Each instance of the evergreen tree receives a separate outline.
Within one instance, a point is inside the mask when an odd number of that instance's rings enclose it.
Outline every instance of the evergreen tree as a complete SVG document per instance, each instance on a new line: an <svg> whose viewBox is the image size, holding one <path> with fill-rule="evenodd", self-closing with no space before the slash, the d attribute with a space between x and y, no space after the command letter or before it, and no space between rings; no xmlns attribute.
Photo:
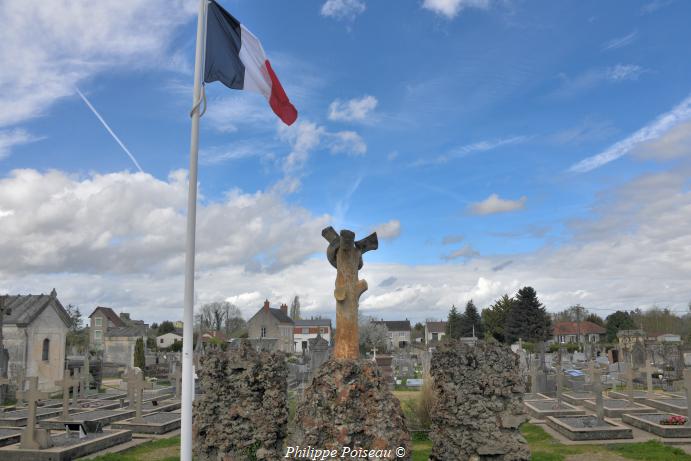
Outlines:
<svg viewBox="0 0 691 461"><path fill-rule="evenodd" d="M446 328L446 334L449 338L453 338L457 339L462 337L462 316L455 307L455 305L453 305L449 313Z"/></svg>
<svg viewBox="0 0 691 461"><path fill-rule="evenodd" d="M466 305L465 311L462 317L462 336L467 337L471 337L474 333L477 338L483 338L484 334L484 330L481 318L477 308L471 299Z"/></svg>
<svg viewBox="0 0 691 461"><path fill-rule="evenodd" d="M296 295L293 300L291 306L290 311L290 315L291 319L295 320L299 320L301 319L300 314L300 305L299 296Z"/></svg>
<svg viewBox="0 0 691 461"><path fill-rule="evenodd" d="M630 313L626 311L617 311L606 317L605 322L606 322L607 340L609 342L614 342L617 338L617 332L620 330L636 329L636 325Z"/></svg>
<svg viewBox="0 0 691 461"><path fill-rule="evenodd" d="M143 372L145 368L145 359L144 342L141 337L137 339L135 344L134 355L134 366L140 368Z"/></svg>
<svg viewBox="0 0 691 461"><path fill-rule="evenodd" d="M506 337L509 342L514 342L520 338L526 341L540 342L549 339L552 335L551 326L552 326L550 317L543 305L538 300L536 291L530 286L522 288L516 293L514 305L507 315L505 330Z"/></svg>
<svg viewBox="0 0 691 461"><path fill-rule="evenodd" d="M500 342L505 342L506 338L505 331L506 319L509 312L514 306L515 300L506 294L505 294L491 306L482 310L482 318L487 335L491 335L495 339Z"/></svg>

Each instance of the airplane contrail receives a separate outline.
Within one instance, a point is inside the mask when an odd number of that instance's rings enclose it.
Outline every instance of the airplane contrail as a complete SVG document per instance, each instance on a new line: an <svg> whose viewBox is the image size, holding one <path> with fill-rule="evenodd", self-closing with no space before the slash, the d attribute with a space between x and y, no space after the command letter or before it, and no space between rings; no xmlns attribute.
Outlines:
<svg viewBox="0 0 691 461"><path fill-rule="evenodd" d="M80 90L76 86L75 88L76 92L99 120L106 129L114 139L125 152L129 157L140 172L144 172L136 159L129 150L109 126L107 123L90 102Z"/></svg>

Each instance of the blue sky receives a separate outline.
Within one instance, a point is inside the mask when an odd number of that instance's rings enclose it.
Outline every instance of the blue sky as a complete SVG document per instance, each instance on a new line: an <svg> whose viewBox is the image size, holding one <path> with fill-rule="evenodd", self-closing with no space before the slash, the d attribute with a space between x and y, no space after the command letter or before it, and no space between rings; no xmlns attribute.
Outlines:
<svg viewBox="0 0 691 461"><path fill-rule="evenodd" d="M208 110L202 121L199 183L203 208L199 232L213 221L213 236L201 237L200 275L215 281L199 282L199 301L230 298L249 313L266 297L280 303L299 293L312 312L329 313L329 272L318 231L325 224L353 228L360 236L377 228L381 236L380 250L367 254L364 277L397 282L371 287L362 308L378 316L442 317L450 305L474 298L484 305L524 284L534 285L551 311L579 302L599 312L657 304L684 310L691 296L684 283L691 270L680 255L691 251L683 225L689 222L688 176L691 62L688 55L690 5L684 1L566 2L504 0L328 1L268 1L226 0L220 2L258 37L300 115L295 125L283 128L260 96L229 90L217 83L207 86ZM1 21L13 25L0 34L5 43L0 58L8 72L0 78L0 99L7 111L0 124L0 189L17 191L14 203L0 201L0 225L15 218L5 237L23 263L1 267L6 291L48 291L59 282L73 302L87 307L99 302L133 310L150 308L155 319L170 317L181 298L179 230L166 229L184 217L184 178L175 173L187 168L196 2L106 2L89 16L58 1L32 22L13 0L0 8ZM32 208L55 199L61 190L75 201L58 219L97 229L68 242L75 228L56 230L16 204ZM146 175L141 175L73 88L83 92L140 163ZM99 206L83 197L110 187L123 188ZM134 288L125 296L118 286L143 276L152 278L149 287ZM134 264L143 248L152 252L150 261ZM659 228L679 233L658 235ZM24 38L42 36L29 45Z"/></svg>

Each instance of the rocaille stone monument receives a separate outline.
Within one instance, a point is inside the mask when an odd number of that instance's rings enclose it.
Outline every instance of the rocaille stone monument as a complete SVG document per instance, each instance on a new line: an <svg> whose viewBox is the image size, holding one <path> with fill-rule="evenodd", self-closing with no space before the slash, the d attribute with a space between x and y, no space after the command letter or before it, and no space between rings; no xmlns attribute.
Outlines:
<svg viewBox="0 0 691 461"><path fill-rule="evenodd" d="M328 242L327 259L337 271L334 293L336 301L336 332L333 358L321 365L307 388L296 410L296 431L292 445L341 450L345 447L372 450L393 450L393 457L382 458L375 453L359 459L376 460L385 459L410 460L410 438L399 402L392 394L386 381L374 362L359 359L358 310L359 298L368 288L366 281L358 279L358 272L363 266L362 253L377 249L378 241L376 232L357 242L352 231L342 230L339 235L331 226L322 231L322 235ZM398 457L395 451L400 446L406 453ZM342 459L338 456L328 460Z"/></svg>

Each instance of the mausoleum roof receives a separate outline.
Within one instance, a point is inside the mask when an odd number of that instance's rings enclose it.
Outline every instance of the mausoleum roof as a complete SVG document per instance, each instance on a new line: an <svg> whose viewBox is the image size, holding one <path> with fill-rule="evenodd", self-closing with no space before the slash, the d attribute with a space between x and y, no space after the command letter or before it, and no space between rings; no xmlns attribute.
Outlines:
<svg viewBox="0 0 691 461"><path fill-rule="evenodd" d="M4 324L28 325L32 322L43 312L45 308L52 304L59 316L68 328L70 324L69 316L60 302L57 298L57 294L54 289L50 294L46 294L34 295L30 294L26 295L10 295L5 298L5 307Z"/></svg>

